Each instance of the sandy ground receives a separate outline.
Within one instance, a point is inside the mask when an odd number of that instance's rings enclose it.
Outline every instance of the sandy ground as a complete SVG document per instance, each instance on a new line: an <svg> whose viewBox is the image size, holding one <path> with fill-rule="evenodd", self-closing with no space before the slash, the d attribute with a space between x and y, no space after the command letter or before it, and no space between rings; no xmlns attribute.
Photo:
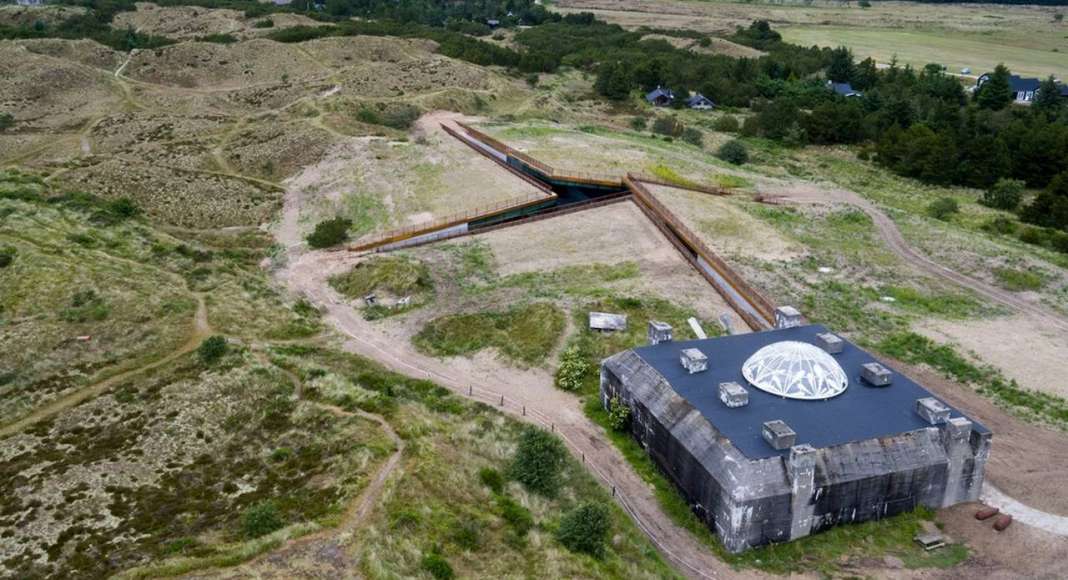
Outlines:
<svg viewBox="0 0 1068 580"><path fill-rule="evenodd" d="M649 184L650 191L710 247L726 258L736 257L751 258L767 261L792 261L804 255L804 248L781 235L772 227L750 215L726 198L688 190Z"/></svg>
<svg viewBox="0 0 1068 580"><path fill-rule="evenodd" d="M375 224L364 231L370 233L430 220L520 197L540 195L540 191L525 181L508 172L441 130L440 123L466 119L461 114L437 112L422 116L414 128L410 142L394 142L374 137L347 138L335 145L320 162L309 166L285 183L286 187L301 198L298 222L302 236L319 220L338 215L350 217L358 224L369 219Z"/></svg>
<svg viewBox="0 0 1068 580"><path fill-rule="evenodd" d="M641 275L637 280L628 280L631 292L661 297L677 304L693 307L701 319L713 319L724 312L730 312L738 330L745 330L745 325L720 296L680 255L677 251L632 202L622 202L604 207L531 223L478 236L490 245L499 264L498 270L501 275L538 271L548 271L568 266L601 263L637 262Z"/></svg>
<svg viewBox="0 0 1068 580"><path fill-rule="evenodd" d="M1068 353L1068 334L1047 325L1043 319L1021 314L1013 316L971 321L931 321L916 329L921 333L940 342L948 342L960 345L964 351L977 355L978 360L991 364L1003 371L1007 377L1015 380L1023 387L1063 397L1068 397L1068 383L1065 379L1065 372L1068 367L1065 357Z"/></svg>

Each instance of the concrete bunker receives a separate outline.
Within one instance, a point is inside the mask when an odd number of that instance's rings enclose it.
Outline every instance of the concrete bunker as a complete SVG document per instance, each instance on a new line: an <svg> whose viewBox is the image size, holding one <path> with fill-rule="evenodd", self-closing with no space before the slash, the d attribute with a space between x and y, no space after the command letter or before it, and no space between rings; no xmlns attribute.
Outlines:
<svg viewBox="0 0 1068 580"><path fill-rule="evenodd" d="M690 341L663 342L618 353L602 362L601 395L604 406L616 396L631 408L630 431L684 496L697 516L715 532L729 551L737 553L755 546L792 540L841 524L884 518L923 506L939 508L979 498L992 433L846 339L827 340L828 331L820 325L802 325L761 332ZM812 348L790 346L788 360L768 359L762 368L773 379L770 390L753 384L743 372L743 365L761 349L784 342L801 343ZM693 374L685 364L689 350L705 354L705 369ZM837 385L836 367L843 371L847 382L841 390L825 388ZM804 393L803 397L783 396L789 392ZM833 368L822 357L833 358Z"/></svg>

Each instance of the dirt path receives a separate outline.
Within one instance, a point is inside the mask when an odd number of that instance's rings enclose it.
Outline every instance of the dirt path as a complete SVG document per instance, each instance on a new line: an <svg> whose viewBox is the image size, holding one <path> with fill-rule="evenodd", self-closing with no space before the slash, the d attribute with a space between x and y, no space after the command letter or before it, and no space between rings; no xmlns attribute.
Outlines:
<svg viewBox="0 0 1068 580"><path fill-rule="evenodd" d="M579 398L556 388L548 380L518 380L514 377L475 372L461 377L444 362L418 353L407 343L387 339L325 283L333 272L349 267L357 258L346 252L310 252L302 254L291 253L289 265L278 274L294 293L303 295L324 310L326 319L347 337L345 349L375 360L397 372L415 377L431 379L458 394L474 400L496 404L498 408L522 420L550 427L563 438L574 455L615 490L617 499L667 559L684 574L693 578L754 578L763 576L751 571L737 572L721 561L688 531L674 524L664 512L650 487L635 473L622 455L607 439L601 428L582 414ZM284 243L292 232L279 232L278 237ZM287 195L287 207L293 198Z"/></svg>
<svg viewBox="0 0 1068 580"><path fill-rule="evenodd" d="M365 523L386 490L387 483L400 467L406 447L404 441L383 417L360 410L350 412L336 406L317 402L311 403L339 418L356 416L376 423L391 439L396 449L378 469L369 483L346 509L338 526L288 541L286 544L237 567L194 572L186 578L275 578L284 579L297 577L336 578L358 577L357 569L359 562L346 547ZM277 368L291 381L299 399L303 397L303 383L295 373L272 363L261 352L256 355L263 364Z"/></svg>
<svg viewBox="0 0 1068 580"><path fill-rule="evenodd" d="M186 342L170 354L146 365L123 372L59 398L39 408L18 420L0 427L0 438L7 437L41 421L50 418L63 411L104 393L123 381L129 378L164 365L196 349L212 332L209 324L206 305L202 296L197 295L197 308L192 321L190 335Z"/></svg>
<svg viewBox="0 0 1068 580"><path fill-rule="evenodd" d="M1030 315L1064 331L1068 331L1068 319L1059 313L1042 305L1031 302L1012 293L958 272L930 259L913 248L904 238L897 226L890 217L872 202L853 192L841 189L801 188L794 191L776 194L774 198L804 202L838 202L852 205L861 210L871 218L879 235L889 250L913 267L931 275L942 278L1013 310Z"/></svg>

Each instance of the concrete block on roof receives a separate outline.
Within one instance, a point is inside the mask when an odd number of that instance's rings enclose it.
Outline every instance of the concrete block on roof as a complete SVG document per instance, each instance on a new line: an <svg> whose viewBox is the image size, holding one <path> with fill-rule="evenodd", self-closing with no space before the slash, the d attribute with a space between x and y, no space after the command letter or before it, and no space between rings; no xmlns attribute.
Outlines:
<svg viewBox="0 0 1068 580"><path fill-rule="evenodd" d="M687 348L680 351L680 362L685 369L691 374L702 372L708 369L708 357L696 348Z"/></svg>
<svg viewBox="0 0 1068 580"><path fill-rule="evenodd" d="M831 333L821 333L817 335L819 346L829 354L836 354L841 353L844 347L844 341L836 335Z"/></svg>
<svg viewBox="0 0 1068 580"><path fill-rule="evenodd" d="M803 318L800 312L792 306L782 306L776 308L774 312L775 316L775 328L781 329L797 327L802 325Z"/></svg>
<svg viewBox="0 0 1068 580"><path fill-rule="evenodd" d="M949 420L951 409L939 400L932 397L927 397L916 400L916 413L931 425L937 425L945 423Z"/></svg>
<svg viewBox="0 0 1068 580"><path fill-rule="evenodd" d="M871 362L861 365L861 378L872 386L888 386L892 381L892 372L880 363L876 362Z"/></svg>
<svg viewBox="0 0 1068 580"><path fill-rule="evenodd" d="M741 407L747 405L749 401L748 391L743 386L736 382L721 382L719 385L719 397L722 403L728 407L733 408Z"/></svg>
<svg viewBox="0 0 1068 580"><path fill-rule="evenodd" d="M650 345L655 345L667 342L671 342L673 338L673 330L672 326L664 322L658 321L649 321L648 326L648 340Z"/></svg>
<svg viewBox="0 0 1068 580"><path fill-rule="evenodd" d="M774 449L779 450L783 450L791 448L796 442L797 434L784 422L780 420L774 420L772 421L764 422L762 426L762 435L766 442Z"/></svg>

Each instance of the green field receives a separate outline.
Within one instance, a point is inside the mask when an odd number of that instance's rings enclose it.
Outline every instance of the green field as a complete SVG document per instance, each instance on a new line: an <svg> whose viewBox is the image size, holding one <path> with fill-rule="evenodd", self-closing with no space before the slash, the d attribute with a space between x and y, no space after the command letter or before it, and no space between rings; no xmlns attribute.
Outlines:
<svg viewBox="0 0 1068 580"><path fill-rule="evenodd" d="M1003 61L1013 72L1024 75L1044 77L1052 74L1060 79L1068 69L1068 26L1059 34L1052 32L1031 31L1026 34L1022 31L992 32L965 32L936 29L912 31L877 29L861 29L827 26L783 28L784 40L801 45L837 46L842 45L850 47L859 59L870 56L880 63L888 63L895 55L900 63L921 67L932 62L943 64L954 74L967 66L975 76L990 70Z"/></svg>

